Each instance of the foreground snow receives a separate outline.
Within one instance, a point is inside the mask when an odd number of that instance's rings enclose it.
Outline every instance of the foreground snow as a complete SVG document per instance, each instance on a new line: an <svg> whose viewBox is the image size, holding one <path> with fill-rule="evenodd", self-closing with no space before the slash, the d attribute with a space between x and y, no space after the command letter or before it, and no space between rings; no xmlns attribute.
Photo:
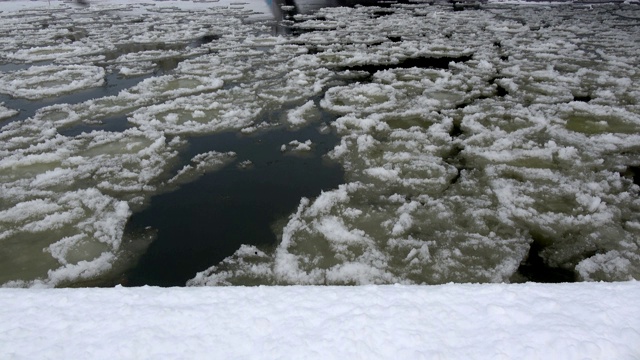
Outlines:
<svg viewBox="0 0 640 360"><path fill-rule="evenodd" d="M47 290L1 289L0 297L0 357L7 359L152 358L222 359L255 358L329 358L460 359L638 359L640 355L640 282L612 283L489 285L385 286L345 287L265 287L66 289Z"/></svg>

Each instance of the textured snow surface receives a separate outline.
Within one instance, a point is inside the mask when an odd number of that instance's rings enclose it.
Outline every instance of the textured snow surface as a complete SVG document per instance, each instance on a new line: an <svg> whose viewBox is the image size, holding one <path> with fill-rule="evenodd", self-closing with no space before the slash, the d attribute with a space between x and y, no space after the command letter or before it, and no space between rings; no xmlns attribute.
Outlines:
<svg viewBox="0 0 640 360"><path fill-rule="evenodd" d="M640 358L640 284L636 282L613 283L490 285L451 284L434 286L292 287L156 288L76 289L0 289L0 356L4 359L162 359L273 359L277 358L300 359L602 359L632 360Z"/></svg>

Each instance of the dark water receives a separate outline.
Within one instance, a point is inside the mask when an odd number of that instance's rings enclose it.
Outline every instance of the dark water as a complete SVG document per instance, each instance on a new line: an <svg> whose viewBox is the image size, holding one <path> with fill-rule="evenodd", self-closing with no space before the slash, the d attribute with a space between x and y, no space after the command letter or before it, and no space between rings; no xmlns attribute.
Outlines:
<svg viewBox="0 0 640 360"><path fill-rule="evenodd" d="M272 230L273 223L294 212L301 198L317 196L321 191L334 188L343 182L343 170L338 166L329 164L321 157L339 141L333 134L321 135L314 125L299 131L291 132L283 129L271 131L259 136L241 137L234 133L226 133L192 139L189 155L210 151L234 151L238 154L236 162L221 170L206 175L194 182L186 184L176 191L154 197L146 210L132 216L125 231L138 231L150 225L158 231L158 237L150 246L135 268L129 272L123 282L130 286L150 285L163 286L182 286L198 272L218 263L235 252L243 244L263 245L270 246L276 243L276 235ZM283 155L280 150L281 145L293 140L305 141L310 138L316 145L312 153L303 156ZM245 169L238 168L237 163L246 160L252 161L253 165Z"/></svg>

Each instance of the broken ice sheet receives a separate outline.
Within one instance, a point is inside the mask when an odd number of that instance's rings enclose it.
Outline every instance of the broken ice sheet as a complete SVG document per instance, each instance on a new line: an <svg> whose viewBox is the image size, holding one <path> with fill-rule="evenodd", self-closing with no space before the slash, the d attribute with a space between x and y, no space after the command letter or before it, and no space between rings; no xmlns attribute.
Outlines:
<svg viewBox="0 0 640 360"><path fill-rule="evenodd" d="M123 251L121 244L125 225L133 209L143 206L147 198L162 187L163 168L170 166L177 153L176 149L183 144L179 141L169 141L160 133L142 132L136 128L117 133L95 131L72 138L58 135L50 122L28 119L22 122L16 122L6 125L0 134L2 140L0 167L2 216L1 237L4 244L10 244L3 253L5 257L2 282L11 285L52 286L96 277L109 271Z"/></svg>
<svg viewBox="0 0 640 360"><path fill-rule="evenodd" d="M381 20L368 17L366 8L321 10L330 21L340 17L340 24L330 23L330 31L304 33L299 38L316 45L319 53L301 55L291 63L306 67L323 66L334 67L386 63L388 68L377 72L368 80L330 88L319 105L342 116L331 124L343 138L329 155L343 164L349 183L313 199L304 199L283 230L282 239L274 251L243 248L222 263L198 274L189 285L225 285L247 283L292 284L439 283L450 281L523 281L518 269L526 259L532 242L539 246L545 266L572 270L577 280L622 280L640 277L640 248L638 226L638 188L626 174L628 166L636 166L639 146L637 131L640 115L637 99L632 99L640 80L636 69L638 27L613 28L602 24L617 20L617 14L604 6L586 15L565 6L528 7L493 4L488 11L454 12L419 5L399 6ZM448 69L393 69L397 60L384 59L388 51L436 56L462 50L473 53L473 60L449 65ZM404 41L362 46L342 41L356 29L386 34L399 12L412 11L420 16L401 18L406 22L393 28L393 36ZM318 28L318 20L303 22L300 27ZM637 9L626 6L625 11L637 16Z"/></svg>
<svg viewBox="0 0 640 360"><path fill-rule="evenodd" d="M101 86L104 82L105 72L103 68L95 66L85 65L65 65L61 66L53 65L44 65L40 66L32 66L25 70L20 70L10 73L0 74L0 92L11 95L15 97L24 98L35 100L58 95L88 88Z"/></svg>

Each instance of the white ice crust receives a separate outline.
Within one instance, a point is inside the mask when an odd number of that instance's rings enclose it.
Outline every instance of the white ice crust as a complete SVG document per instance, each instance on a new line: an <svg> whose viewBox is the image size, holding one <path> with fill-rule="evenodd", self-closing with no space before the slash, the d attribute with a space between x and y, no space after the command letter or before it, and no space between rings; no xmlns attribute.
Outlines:
<svg viewBox="0 0 640 360"><path fill-rule="evenodd" d="M155 288L77 289L36 290L0 289L0 353L9 358L22 359L90 358L95 359L266 359L284 358L309 359L564 359L610 359L631 360L640 357L640 309L637 300L640 296L640 286L637 282L547 285L539 284L452 284L433 286L293 287Z"/></svg>
<svg viewBox="0 0 640 360"><path fill-rule="evenodd" d="M580 280L625 280L640 277L640 248L638 226L638 186L632 183L630 169L638 163L634 150L639 144L640 109L636 98L639 80L635 57L639 50L627 32L629 23L605 6L583 15L572 7L518 7L486 6L484 11L451 12L419 5L399 6L382 18L368 16L376 9L325 9L297 27L317 29L319 16L332 21L329 31L303 33L300 38L319 53L298 55L289 62L299 68L326 68L343 70L335 75L340 79L354 79L328 88L318 106L340 116L332 125L342 140L328 155L343 165L349 182L314 199L302 199L297 212L291 216L276 250L240 249L234 256L192 278L189 285L229 285L245 283L302 284L441 283L452 281L506 282L522 280L517 269L527 260L532 243L543 248L539 255L548 267L572 270ZM446 68L402 67L404 59L439 58L451 58ZM288 113L288 124L297 124L311 102ZM601 23L618 24L618 30L590 22L601 15ZM402 38L400 42L381 38L381 34ZM589 36L583 34L584 22L589 23ZM567 18L554 18L563 12Z"/></svg>
<svg viewBox="0 0 640 360"><path fill-rule="evenodd" d="M4 75L0 75L0 92L14 96L34 100L93 87L101 86L104 82L105 71L102 67L83 65L64 65L60 66L52 65L46 65L42 66L33 66L28 69L9 73Z"/></svg>
<svg viewBox="0 0 640 360"><path fill-rule="evenodd" d="M0 121L11 117L16 115L20 112L17 110L5 107L3 103L0 103Z"/></svg>
<svg viewBox="0 0 640 360"><path fill-rule="evenodd" d="M212 152L196 155L188 165L178 166L188 136L230 131L253 134L284 126L296 129L318 122L322 111L338 117L329 126L341 140L327 155L345 169L345 183L314 198L303 198L279 232L279 243L267 250L245 245L235 255L196 275L189 285L270 284L363 284L376 283L439 284L451 281L504 282L527 280L518 272L535 244L546 266L573 272L579 281L624 280L640 278L640 188L633 182L640 165L640 94L638 6L626 4L522 6L488 3L483 9L453 12L449 6L414 3L387 8L383 17L377 7L329 8L296 17L295 36L272 35L270 24L243 21L256 10L254 5L182 1L93 2L87 7L41 1L26 7L15 4L0 11L0 58L10 64L0 72L0 93L49 104L54 98L107 88L109 76L146 77L117 93L76 103L45 105L26 120L10 121L17 113L1 104L0 160L0 284L7 286L57 286L87 280L115 270L127 255L124 226L132 213L144 207L151 197L233 162L236 154ZM312 150L313 144L303 138L281 146L286 153ZM125 116L128 127L121 131L105 131L100 126ZM73 136L75 126L89 129Z"/></svg>

